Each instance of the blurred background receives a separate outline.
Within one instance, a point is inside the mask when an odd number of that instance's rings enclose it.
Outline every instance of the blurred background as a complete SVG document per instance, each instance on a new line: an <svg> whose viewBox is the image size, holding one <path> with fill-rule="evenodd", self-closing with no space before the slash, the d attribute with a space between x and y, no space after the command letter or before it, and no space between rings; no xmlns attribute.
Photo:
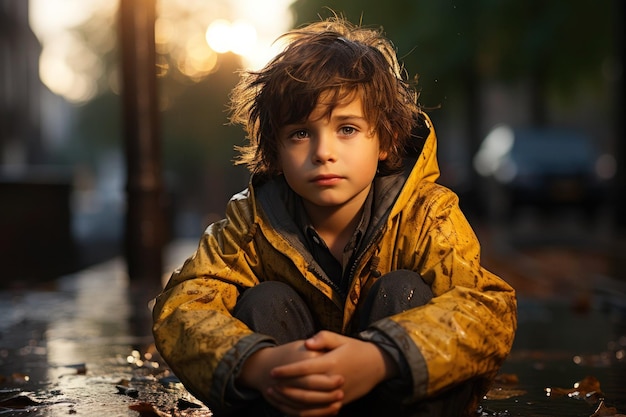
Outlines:
<svg viewBox="0 0 626 417"><path fill-rule="evenodd" d="M227 98L238 78L238 70L260 68L276 51L275 38L288 29L332 14L331 9L362 25L381 26L395 44L409 77L417 79L421 104L430 113L438 133L442 183L459 194L462 207L495 258L523 246L577 245L609 255L615 274L623 274L624 209L623 51L624 9L622 0L493 1L410 0L157 0L155 32L159 135L166 242L182 239L196 241L209 223L221 217L228 199L247 185L248 174L243 167L233 167L234 146L245 143L241 128L228 125ZM127 160L124 155L119 2L110 0L0 0L0 262L5 272L0 279L0 286L19 286L64 275L123 253L126 209Z"/></svg>

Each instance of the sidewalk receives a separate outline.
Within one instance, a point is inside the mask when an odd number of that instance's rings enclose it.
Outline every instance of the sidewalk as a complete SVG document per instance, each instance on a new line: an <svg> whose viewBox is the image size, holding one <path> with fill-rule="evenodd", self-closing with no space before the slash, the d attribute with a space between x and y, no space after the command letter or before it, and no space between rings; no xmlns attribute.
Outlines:
<svg viewBox="0 0 626 417"><path fill-rule="evenodd" d="M122 259L113 259L57 281L50 286L20 291L0 291L0 415L58 416L72 414L83 416L210 416L210 411L187 393L160 359L152 344L148 306L133 300L150 298L157 290L130 289ZM555 250L537 253L519 253L504 262L486 259L493 269L516 269L531 257L534 267L526 274L510 278L520 284L543 272L520 290L519 327L513 351L502 369L506 381L483 402L484 415L511 416L591 416L598 404L563 395L558 398L546 396L545 388L573 390L573 384L588 376L597 378L608 406L616 407L615 415L626 414L626 291L623 285L599 273L580 293L586 295L586 303L580 309L560 284L544 280L545 271L558 271L565 276L571 272L562 265L571 265L571 255L578 262L594 264L594 256ZM167 251L166 262L168 270L181 263L195 248L195 241L172 244ZM555 259L561 259L562 266L555 269Z"/></svg>
<svg viewBox="0 0 626 417"><path fill-rule="evenodd" d="M622 416L626 414L626 291L626 281L613 277L615 252L612 247L610 223L603 219L599 224L591 225L564 216L556 219L519 219L502 230L492 227L478 227L477 232L483 248L483 265L505 279L516 289L518 297L518 329L512 352L500 372L515 375L513 386L501 386L505 400L486 401L486 406L501 410L510 410L511 415L534 416ZM524 395L508 398L506 394L511 389L515 392L519 389ZM602 407L615 407L616 411L604 408L595 412L601 398L605 398ZM585 390L583 381L593 381L592 387Z"/></svg>

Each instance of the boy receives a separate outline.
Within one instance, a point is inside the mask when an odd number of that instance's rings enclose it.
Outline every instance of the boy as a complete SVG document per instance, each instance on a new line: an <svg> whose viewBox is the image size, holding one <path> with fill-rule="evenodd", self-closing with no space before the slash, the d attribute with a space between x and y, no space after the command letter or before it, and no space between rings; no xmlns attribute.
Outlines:
<svg viewBox="0 0 626 417"><path fill-rule="evenodd" d="M312 416L341 415L459 415L471 411L510 350L516 326L516 302L513 288L480 266L479 245L452 192L434 183L437 177L436 138L430 121L417 104L417 94L405 79L391 43L377 31L353 25L338 17L286 33L287 47L262 70L245 74L232 94L232 120L244 126L251 144L241 149L240 162L248 165L252 174L249 187L229 201L225 219L208 226L196 253L175 272L155 304L153 330L159 351L185 386L217 415L231 414Z"/></svg>

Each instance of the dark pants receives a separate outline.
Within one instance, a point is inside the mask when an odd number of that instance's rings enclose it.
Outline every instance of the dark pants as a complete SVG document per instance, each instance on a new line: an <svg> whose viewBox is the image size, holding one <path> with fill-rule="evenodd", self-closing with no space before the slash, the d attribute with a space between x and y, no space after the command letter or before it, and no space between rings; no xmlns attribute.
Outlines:
<svg viewBox="0 0 626 417"><path fill-rule="evenodd" d="M280 282L268 281L246 290L238 301L233 315L256 332L272 336L281 344L308 338L321 329L316 329L311 314L303 300L289 285ZM433 296L431 289L416 272L405 270L397 270L383 276L372 286L363 306L360 325L361 331L377 320L426 304ZM449 416L460 417L473 397L473 390L471 384L463 384L438 397L407 406L396 400L389 402L374 392L348 405L341 410L340 416L369 416L388 415L396 417L406 416L425 417ZM267 405L255 404L247 415L255 417L281 415Z"/></svg>

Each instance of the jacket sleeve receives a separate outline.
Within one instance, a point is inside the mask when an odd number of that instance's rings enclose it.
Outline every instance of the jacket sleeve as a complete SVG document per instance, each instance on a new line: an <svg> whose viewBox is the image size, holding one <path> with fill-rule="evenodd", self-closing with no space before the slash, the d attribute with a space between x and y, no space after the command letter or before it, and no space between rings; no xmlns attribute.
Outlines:
<svg viewBox="0 0 626 417"><path fill-rule="evenodd" d="M153 332L157 348L165 360L189 391L216 411L231 407L228 396L232 391L232 381L242 360L263 344L274 343L269 337L254 333L246 326L231 315L240 291L258 283L259 265L255 256L251 234L252 215L246 204L248 199L232 199L227 206L226 219L209 226L203 235L196 253L186 261L182 267L174 272L163 292L157 297L153 312Z"/></svg>
<svg viewBox="0 0 626 417"><path fill-rule="evenodd" d="M411 230L404 230L400 252L396 254L397 264L390 267L417 270L431 287L435 296L428 304L377 322L373 327L389 336L403 352L411 370L413 382L413 400L433 395L456 384L478 377L489 379L495 375L511 349L517 324L515 292L506 282L482 267L480 263L480 247L476 236L459 208L457 196L449 190L432 183L421 183L414 210L404 211L402 223Z"/></svg>

